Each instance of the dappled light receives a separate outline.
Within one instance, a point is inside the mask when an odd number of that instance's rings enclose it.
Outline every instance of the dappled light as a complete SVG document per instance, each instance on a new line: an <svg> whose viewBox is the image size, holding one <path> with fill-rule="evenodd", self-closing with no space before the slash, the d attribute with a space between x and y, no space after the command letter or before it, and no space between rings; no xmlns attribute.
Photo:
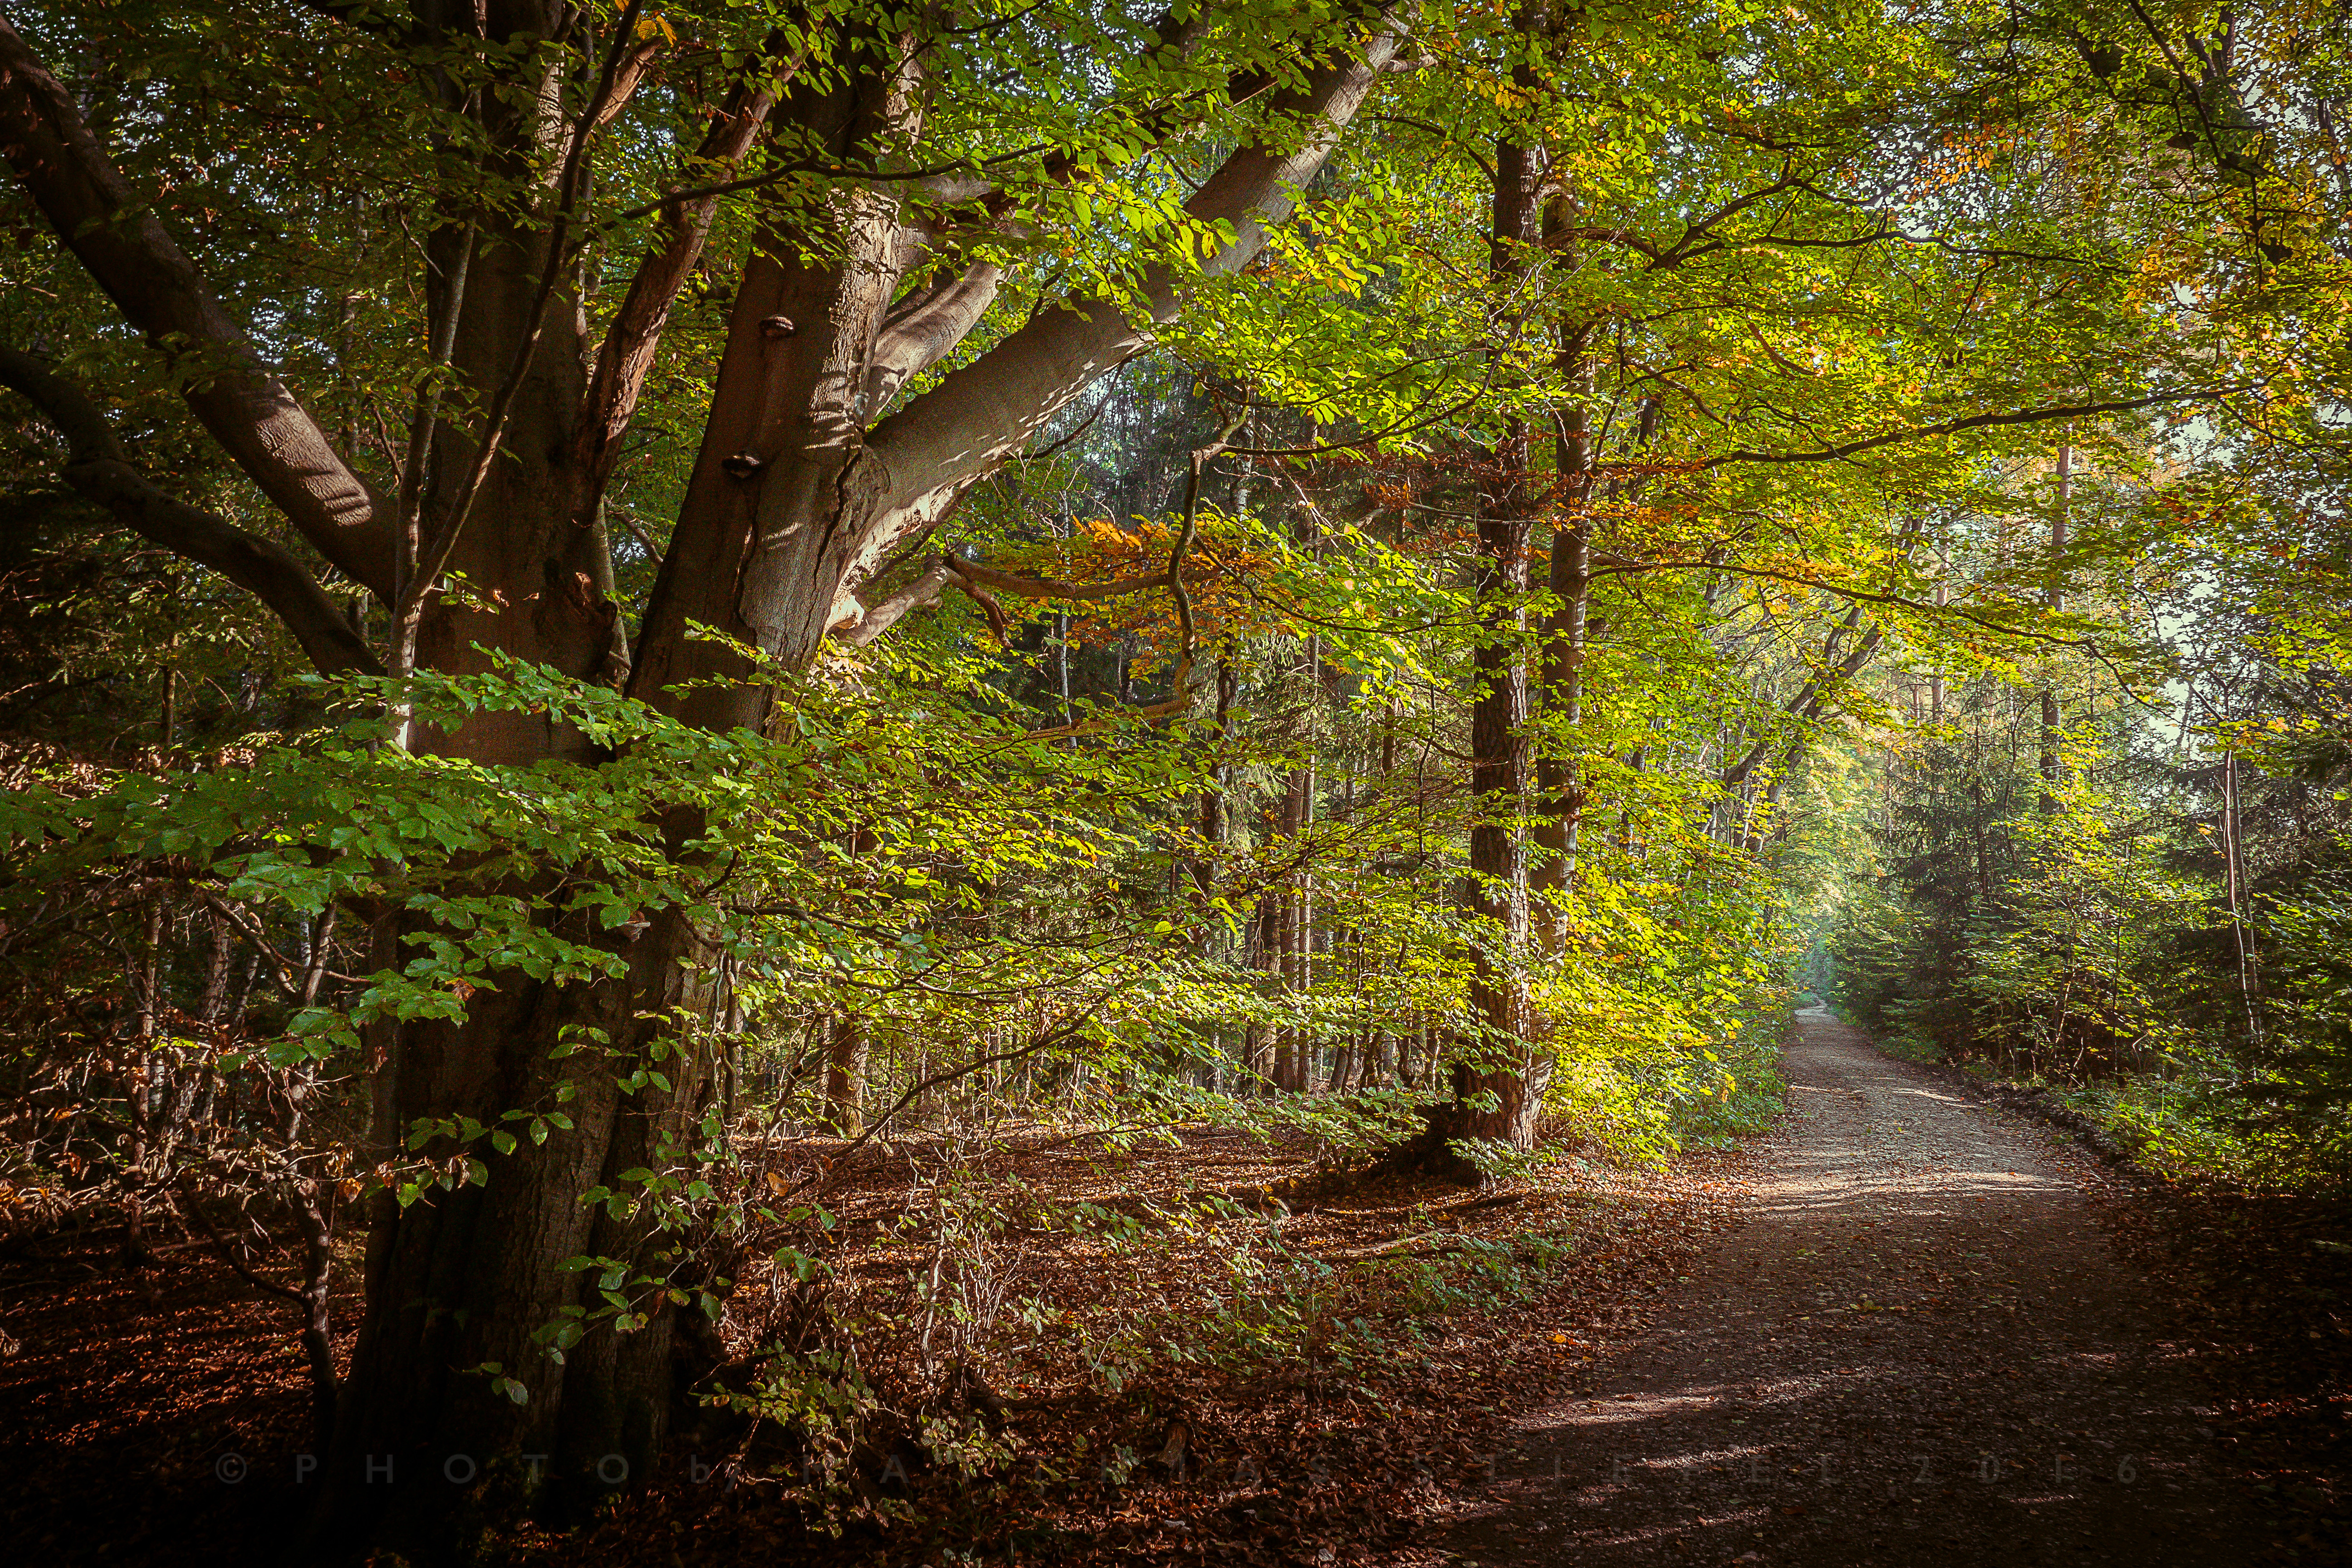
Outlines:
<svg viewBox="0 0 2352 1568"><path fill-rule="evenodd" d="M1726 1561L1752 1549L1771 1562L2006 1561L2054 1550L2091 1562L2218 1562L2259 1527L2220 1479L2207 1390L2161 1333L2165 1305L2144 1279L2114 1258L2081 1189L2080 1153L2057 1149L1966 1097L1929 1088L1922 1069L1884 1058L1854 1033L1819 1013L1802 1016L1787 1058L1794 1110L1752 1173L1748 1223L1677 1286L1646 1338L1581 1397L1522 1418L1493 1484L1463 1507L1454 1542L1483 1562L1545 1561L1533 1541L1591 1563L1641 1562L1659 1543L1710 1543Z"/></svg>
<svg viewBox="0 0 2352 1568"><path fill-rule="evenodd" d="M16 0L0 18L0 1538L59 1562L436 1568L1205 1564L1409 1568L1599 1562L2314 1563L2352 1559L2342 1479L2352 1435L2352 33L2327 7L1960 0L1627 7L1322 0Z"/></svg>

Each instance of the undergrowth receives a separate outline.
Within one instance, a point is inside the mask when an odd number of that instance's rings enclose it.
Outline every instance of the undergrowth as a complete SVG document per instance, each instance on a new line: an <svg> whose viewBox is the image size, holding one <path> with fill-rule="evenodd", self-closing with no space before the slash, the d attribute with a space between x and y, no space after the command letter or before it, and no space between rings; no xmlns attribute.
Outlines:
<svg viewBox="0 0 2352 1568"><path fill-rule="evenodd" d="M1378 1242L1340 1247L1267 1191L1134 1194L1134 1190L1074 1198L1003 1172L1003 1140L977 1128L938 1134L911 1163L922 1172L916 1190L894 1194L895 1215L864 1232L811 1206L792 1211L753 1241L769 1261L751 1263L731 1317L751 1368L706 1396L732 1434L729 1478L795 1504L812 1529L835 1535L860 1519L877 1528L911 1516L896 1483L916 1467L970 1479L1001 1471L1016 1457L1034 1485L1104 1484L1150 1458L1084 1424L1048 1434L1008 1416L1024 1409L1155 1408L1177 1390L1341 1381L1373 1385L1414 1373L1451 1322L1540 1298L1580 1255L1579 1230L1597 1216L1607 1166L1659 1169L1682 1147L1719 1147L1769 1127L1786 1090L1778 1062L1782 1014L1675 1061L1621 1058L1550 1086L1550 1126L1571 1127L1578 1110L1604 1098L1613 1109L1572 1142L1555 1140L1507 1173L1510 1190L1467 1197L1453 1190L1384 1207L1385 1192L1318 1195L1325 1211L1372 1220ZM1528 1220L1503 1231L1463 1221L1524 1205ZM1106 1155L1114 1183L1150 1152Z"/></svg>

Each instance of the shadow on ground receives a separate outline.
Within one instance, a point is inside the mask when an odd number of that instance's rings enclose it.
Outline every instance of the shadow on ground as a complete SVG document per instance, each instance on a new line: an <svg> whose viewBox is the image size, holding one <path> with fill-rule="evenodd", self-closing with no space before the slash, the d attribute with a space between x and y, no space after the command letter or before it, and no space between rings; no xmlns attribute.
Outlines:
<svg viewBox="0 0 2352 1568"><path fill-rule="evenodd" d="M2148 1279L2118 1257L2083 1192L2034 1131L1874 1047L1822 1012L1802 1014L1788 1058L1792 1112L1757 1163L1748 1223L1693 1265L1641 1342L1591 1393L1525 1418L1486 1489L1462 1507L1449 1544L1463 1556L1491 1563L2232 1563L2266 1546L2273 1526L2221 1483L2213 1456L2210 1398L2189 1348L2168 1338L2163 1303Z"/></svg>

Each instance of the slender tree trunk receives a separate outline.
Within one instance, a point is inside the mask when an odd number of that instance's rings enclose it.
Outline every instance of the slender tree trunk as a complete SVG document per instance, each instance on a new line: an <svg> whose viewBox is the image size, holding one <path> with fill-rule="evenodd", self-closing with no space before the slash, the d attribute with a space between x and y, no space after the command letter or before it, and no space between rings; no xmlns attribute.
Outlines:
<svg viewBox="0 0 2352 1568"><path fill-rule="evenodd" d="M2056 502L2051 523L2052 568L2045 603L2053 613L2065 608L2061 562L2068 546L2073 458L2071 423L2056 456ZM2040 807L2045 816L2054 814L2058 806L2056 791L2061 780L2062 764L2060 748L2061 710L2053 673L2045 663L2044 680L2040 696L2040 772L2042 782Z"/></svg>
<svg viewBox="0 0 2352 1568"><path fill-rule="evenodd" d="M2259 1041L2263 1034L2255 973L2255 955L2247 915L2242 842L2237 758L2231 751L2223 759L2222 845L2225 865L2225 887L2232 930L2240 990L2249 1039Z"/></svg>
<svg viewBox="0 0 2352 1568"><path fill-rule="evenodd" d="M1252 964L1258 973L1258 994L1269 999L1279 995L1281 982L1281 936L1287 888L1279 882L1262 890L1251 928ZM1244 1047L1244 1065L1251 1094L1262 1096L1281 1087L1276 1043L1280 1031L1262 1020L1253 1019L1245 1026Z"/></svg>
<svg viewBox="0 0 2352 1568"><path fill-rule="evenodd" d="M828 1121L834 1132L844 1137L858 1137L865 1130L862 1109L869 1053L869 1034L863 1019L845 1013L835 1019L831 1031L824 1086L824 1099Z"/></svg>
<svg viewBox="0 0 2352 1568"><path fill-rule="evenodd" d="M1531 826L1530 907L1540 950L1552 957L1565 951L1582 819L1589 792L1570 754L1584 720L1584 680L1591 604L1591 501L1593 458L1589 419L1594 373L1587 325L1564 326L1555 363L1568 384L1570 401L1557 411L1556 479L1558 517L1549 548L1549 585L1554 604L1544 624L1537 697L1544 742L1537 754L1537 800ZM1559 190L1542 204L1542 236L1557 271L1571 272L1583 258L1568 234L1573 216L1570 193Z"/></svg>
<svg viewBox="0 0 2352 1568"><path fill-rule="evenodd" d="M1947 698L1947 673L1940 660L1930 676L1928 685L1930 723L1940 726L1944 721ZM1934 603L1939 610L1948 605L1950 591L1948 577L1950 562L1948 544L1938 543L1937 557L1937 577L1934 591Z"/></svg>
<svg viewBox="0 0 2352 1568"><path fill-rule="evenodd" d="M123 1199L123 1261L135 1270L156 1260L146 1236L144 1191L152 1165L154 1047L164 1002L163 942L166 931L165 906L161 896L150 898L145 908L139 971L137 1011L130 1068L125 1079L129 1131L125 1163L130 1187Z"/></svg>
<svg viewBox="0 0 2352 1568"><path fill-rule="evenodd" d="M1193 865L1193 879L1197 893L1205 899L1212 889L1226 837L1226 820L1229 809L1225 783L1225 763L1213 763L1200 799L1200 832L1203 855ZM1229 646L1220 652L1216 673L1216 703L1209 738L1213 751L1221 751L1228 737L1231 713L1237 693L1237 682Z"/></svg>
<svg viewBox="0 0 2352 1568"><path fill-rule="evenodd" d="M1513 420L1486 456L1486 476L1478 505L1476 560L1480 637L1475 661L1477 689L1473 707L1471 789L1476 807L1470 834L1469 904L1484 926L1470 990L1475 1036L1463 1043L1451 1073L1452 1100L1434 1112L1422 1144L1432 1162L1465 1179L1474 1173L1446 1148L1452 1140L1492 1141L1522 1152L1532 1147L1539 1107L1526 964L1529 937L1527 816L1530 774L1526 597L1534 508L1529 472L1529 433L1524 421ZM1492 271L1506 285L1527 272L1533 246L1540 158L1534 149L1505 140L1497 147Z"/></svg>
<svg viewBox="0 0 2352 1568"><path fill-rule="evenodd" d="M1307 937L1305 872L1294 872L1273 896L1277 900L1274 937L1276 951L1275 966L1283 992L1295 1004L1307 984L1304 946ZM1297 854L1297 843L1310 821L1315 772L1311 761L1286 773L1277 830L1287 853ZM1279 1032L1276 1058L1276 1087L1291 1093L1304 1088L1305 1036L1296 1026L1286 1026Z"/></svg>

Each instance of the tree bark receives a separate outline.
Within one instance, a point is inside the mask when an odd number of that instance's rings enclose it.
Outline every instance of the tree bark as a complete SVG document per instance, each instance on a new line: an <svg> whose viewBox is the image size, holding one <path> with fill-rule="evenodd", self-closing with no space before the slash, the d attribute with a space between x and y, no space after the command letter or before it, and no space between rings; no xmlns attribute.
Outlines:
<svg viewBox="0 0 2352 1568"><path fill-rule="evenodd" d="M1549 584L1553 604L1544 625L1537 696L1544 741L1537 757L1537 800L1531 827L1530 897L1538 948L1554 960L1565 951L1569 935L1569 900L1573 889L1588 787L1570 756L1584 719L1584 686L1591 585L1591 503L1594 461L1590 424L1594 375L1589 325L1579 322L1562 326L1555 365L1566 384L1567 402L1559 408L1555 457L1556 521L1549 547ZM1541 233L1555 272L1572 272L1583 259L1572 237L1571 196L1565 191L1555 191L1542 205Z"/></svg>
<svg viewBox="0 0 2352 1568"><path fill-rule="evenodd" d="M1531 900L1541 952L1553 958L1565 952L1569 930L1568 900L1573 890L1588 789L1576 765L1566 753L1584 720L1583 682L1591 580L1590 521L1578 507L1554 530L1549 554L1549 584L1556 605L1546 627L1538 691L1544 707L1546 743L1537 759L1537 800L1531 831L1534 852L1530 871Z"/></svg>
<svg viewBox="0 0 2352 1568"><path fill-rule="evenodd" d="M869 425L868 384L876 365L904 352L887 313L897 280L920 254L898 219L898 198L877 187L839 195L825 216L833 260L811 262L807 235L772 230L761 237L737 293L710 417L684 510L648 608L632 691L657 703L666 687L699 677L740 675L739 659L684 636L689 620L720 627L793 668L812 664L829 633L856 626L866 614L854 589L898 546L944 514L969 489L1018 454L1038 430L1092 382L1149 346L1150 325L1172 318L1181 305L1180 278L1169 268L1147 267L1138 283L1140 320L1098 300L1072 298L1046 310L924 394ZM1192 217L1233 222L1236 237L1203 265L1210 274L1238 270L1262 247L1265 225L1284 216L1393 53L1397 35L1383 29L1361 51L1318 67L1269 105L1318 127L1297 147L1244 144L1185 203ZM845 150L917 115L911 68L867 74L789 97L772 118ZM765 718L767 695L759 689L698 691L679 710L699 723L756 726Z"/></svg>
<svg viewBox="0 0 2352 1568"><path fill-rule="evenodd" d="M1470 988L1474 1037L1461 1043L1451 1069L1451 1100L1434 1110L1421 1145L1429 1162L1465 1180L1476 1173L1449 1147L1457 1141L1494 1142L1520 1152L1532 1148L1540 1104L1526 963L1530 932L1527 826L1530 760L1526 595L1535 508L1527 424L1513 418L1484 457L1486 474L1477 509L1476 585L1480 623L1473 711L1471 790L1476 806L1470 833L1467 903L1483 925ZM1525 275L1535 245L1540 153L1506 139L1496 148L1491 270L1501 285Z"/></svg>
<svg viewBox="0 0 2352 1568"><path fill-rule="evenodd" d="M833 1026L825 1075L824 1100L832 1131L840 1136L854 1138L865 1132L862 1108L869 1052L869 1036L863 1020L845 1014L836 1019Z"/></svg>
<svg viewBox="0 0 2352 1568"><path fill-rule="evenodd" d="M2062 777L2060 745L2061 710L2053 672L2045 657L2042 689L2040 693L2039 769L2042 784L2039 807L2044 816L2054 815L2058 807L2056 792ZM2044 601L2053 614L2064 608L2062 560L2068 545L2073 464L2072 421L2057 452L2054 510L2052 517L2050 545L2053 562Z"/></svg>

